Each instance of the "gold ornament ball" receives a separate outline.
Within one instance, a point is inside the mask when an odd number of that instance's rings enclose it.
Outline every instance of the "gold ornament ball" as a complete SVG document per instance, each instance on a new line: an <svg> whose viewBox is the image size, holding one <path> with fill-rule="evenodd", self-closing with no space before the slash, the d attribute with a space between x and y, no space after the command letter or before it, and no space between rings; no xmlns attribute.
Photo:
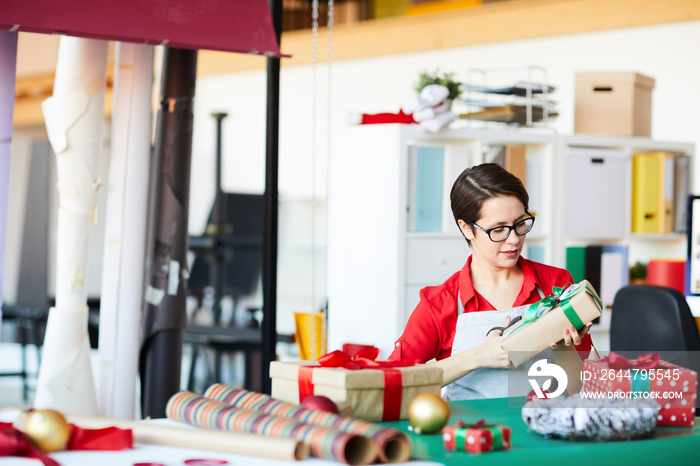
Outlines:
<svg viewBox="0 0 700 466"><path fill-rule="evenodd" d="M422 433L431 434L439 432L448 422L450 415L449 405L440 396L433 393L424 393L415 397L409 405L409 420L416 433L420 434Z"/></svg>
<svg viewBox="0 0 700 466"><path fill-rule="evenodd" d="M70 427L65 417L60 413L54 410L48 409L30 411L27 417L24 429L26 435L31 438L40 449L46 452L56 451L62 449L66 444L69 438L70 432Z"/></svg>

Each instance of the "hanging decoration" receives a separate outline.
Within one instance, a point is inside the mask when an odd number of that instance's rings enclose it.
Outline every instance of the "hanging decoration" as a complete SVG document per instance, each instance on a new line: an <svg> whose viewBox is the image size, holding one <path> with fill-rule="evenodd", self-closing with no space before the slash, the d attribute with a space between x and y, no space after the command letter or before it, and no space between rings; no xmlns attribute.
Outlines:
<svg viewBox="0 0 700 466"><path fill-rule="evenodd" d="M319 301L318 294L319 285L318 280L318 227L316 202L318 198L317 187L317 170L318 166L317 153L317 88L318 39L319 17L319 0L312 0L312 91L311 144L312 166L311 244L312 254L311 299L311 308L317 308L320 302L321 311L311 312L295 312L295 318L296 330L295 337L299 347L300 359L307 360L317 359L327 353L327 305L324 298ZM325 178L325 193L323 233L324 235L320 265L322 272L320 288L326 290L327 276L328 208L328 189L330 153L330 131L331 85L332 81L331 72L333 42L334 10L334 0L328 0L327 35L328 39L327 62L327 96Z"/></svg>

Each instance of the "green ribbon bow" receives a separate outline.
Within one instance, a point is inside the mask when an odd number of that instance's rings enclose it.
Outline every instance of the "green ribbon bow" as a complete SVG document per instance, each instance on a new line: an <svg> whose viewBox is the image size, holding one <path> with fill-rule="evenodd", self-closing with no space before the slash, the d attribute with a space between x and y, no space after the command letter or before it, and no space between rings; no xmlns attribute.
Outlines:
<svg viewBox="0 0 700 466"><path fill-rule="evenodd" d="M517 330L528 323L533 321L545 314L558 305L559 305L570 323L578 330L582 329L585 325L569 302L570 298L583 291L590 290L588 286L580 286L569 283L562 287L552 287L553 295L548 296L530 306L526 312L522 323L513 332ZM597 301L598 305L602 307L600 300L596 297L595 293L590 293L593 298Z"/></svg>

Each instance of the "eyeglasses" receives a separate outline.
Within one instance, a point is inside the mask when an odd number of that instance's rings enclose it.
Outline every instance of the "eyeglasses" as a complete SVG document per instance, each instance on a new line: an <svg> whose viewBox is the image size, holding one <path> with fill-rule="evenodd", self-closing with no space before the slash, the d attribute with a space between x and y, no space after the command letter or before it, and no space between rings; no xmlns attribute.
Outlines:
<svg viewBox="0 0 700 466"><path fill-rule="evenodd" d="M519 236L524 236L532 229L535 219L532 215L520 221L511 226L500 226L488 229L485 229L473 222L470 224L486 233L492 242L504 242L509 236L512 230Z"/></svg>

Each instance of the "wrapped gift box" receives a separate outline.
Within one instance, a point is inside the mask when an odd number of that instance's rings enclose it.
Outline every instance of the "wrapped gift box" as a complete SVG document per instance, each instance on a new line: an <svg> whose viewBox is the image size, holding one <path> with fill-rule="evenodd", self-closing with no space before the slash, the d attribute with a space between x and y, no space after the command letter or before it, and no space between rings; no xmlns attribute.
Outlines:
<svg viewBox="0 0 700 466"><path fill-rule="evenodd" d="M540 308L544 313L533 321L511 327L502 338L501 343L502 348L508 352L509 358L516 367L550 347L551 343L559 341L563 338L564 330L572 326L572 317L580 321L579 330L586 324L601 316L602 307L601 300L589 281L585 280L564 290L560 298L549 297L540 302ZM567 316L567 312L573 312L575 316ZM551 309L547 310L547 303L551 304Z"/></svg>
<svg viewBox="0 0 700 466"><path fill-rule="evenodd" d="M479 453L497 450L508 450L511 446L511 428L506 426L498 425L488 425L481 421L471 425L466 425L462 423L458 423L454 426L447 426L443 428L442 432L444 448L449 451L466 451L470 453Z"/></svg>
<svg viewBox="0 0 700 466"><path fill-rule="evenodd" d="M421 364L413 366L393 368L385 370L371 369L350 370L340 367L321 367L314 361L284 362L272 361L270 367L270 376L272 380L271 397L293 403L300 403L300 395L309 394L326 396L341 406L349 405L350 411L342 413L370 421L384 421L408 418L408 407L413 398L422 393L433 393L439 395L443 377L441 368ZM301 372L312 367L310 376ZM385 393L385 387L388 383L390 388Z"/></svg>
<svg viewBox="0 0 700 466"><path fill-rule="evenodd" d="M582 374L583 384L581 395L596 394L608 397L622 397L621 393L630 398L649 398L654 400L660 405L661 409L657 416L657 426L680 426L689 427L693 426L697 391L697 372L660 360L651 368L641 368L639 360L629 360L629 368L611 368L609 358L598 360L585 360Z"/></svg>

